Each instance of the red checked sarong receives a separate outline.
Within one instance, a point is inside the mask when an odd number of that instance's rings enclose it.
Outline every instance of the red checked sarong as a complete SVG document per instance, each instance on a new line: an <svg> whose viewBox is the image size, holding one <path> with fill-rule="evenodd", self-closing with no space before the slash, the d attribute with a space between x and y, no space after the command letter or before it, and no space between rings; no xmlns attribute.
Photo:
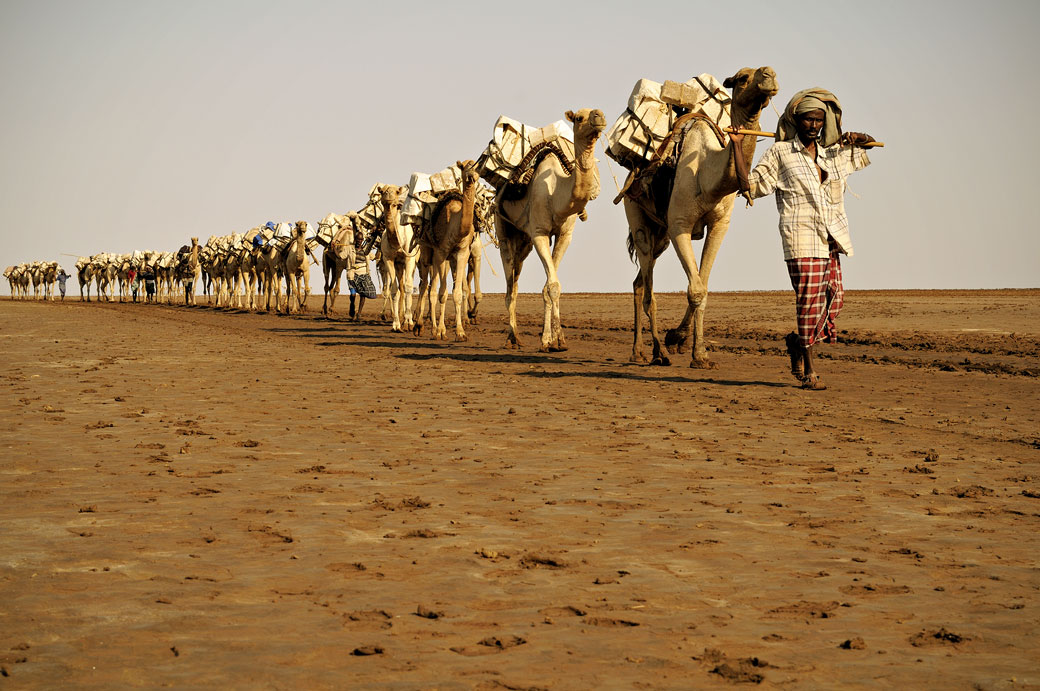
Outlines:
<svg viewBox="0 0 1040 691"><path fill-rule="evenodd" d="M796 304L798 331L801 345L809 347L820 341L831 343L838 341L835 321L843 305L843 289L839 253L832 242L829 258L805 258L786 260L788 270L796 296Z"/></svg>

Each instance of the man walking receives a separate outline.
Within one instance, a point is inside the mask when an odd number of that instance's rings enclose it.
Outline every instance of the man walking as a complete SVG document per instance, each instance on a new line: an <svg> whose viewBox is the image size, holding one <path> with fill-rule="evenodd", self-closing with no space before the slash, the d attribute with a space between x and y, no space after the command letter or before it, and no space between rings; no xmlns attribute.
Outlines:
<svg viewBox="0 0 1040 691"><path fill-rule="evenodd" d="M801 380L803 388L812 390L826 389L815 370L812 355L816 342L837 342L835 320L841 310L844 295L839 254L853 254L843 201L847 176L871 163L861 145L874 141L868 134L841 132L841 107L836 97L826 90L816 88L801 91L792 98L780 119L776 143L766 151L758 165L749 173L749 164L741 154L733 156L741 191L749 200L775 193L780 217L779 227L785 259L796 297L797 330L785 338L793 375ZM743 135L731 134L735 153L740 153Z"/></svg>
<svg viewBox="0 0 1040 691"><path fill-rule="evenodd" d="M58 283L62 302L65 298L66 292L66 282L69 277L69 275L65 272L63 268L60 268L59 272L56 277Z"/></svg>

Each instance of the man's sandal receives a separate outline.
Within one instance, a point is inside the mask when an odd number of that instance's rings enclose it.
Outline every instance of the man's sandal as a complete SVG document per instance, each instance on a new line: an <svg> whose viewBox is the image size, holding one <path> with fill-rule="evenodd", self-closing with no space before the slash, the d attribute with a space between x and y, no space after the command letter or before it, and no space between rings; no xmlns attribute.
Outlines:
<svg viewBox="0 0 1040 691"><path fill-rule="evenodd" d="M813 375L808 375L803 378L801 387L802 389L818 391L826 390L827 386L821 381L818 375L812 374Z"/></svg>
<svg viewBox="0 0 1040 691"><path fill-rule="evenodd" d="M799 338L797 334L793 332L784 337L788 355L790 356L791 374L797 379L801 380L804 376L803 365L803 356Z"/></svg>

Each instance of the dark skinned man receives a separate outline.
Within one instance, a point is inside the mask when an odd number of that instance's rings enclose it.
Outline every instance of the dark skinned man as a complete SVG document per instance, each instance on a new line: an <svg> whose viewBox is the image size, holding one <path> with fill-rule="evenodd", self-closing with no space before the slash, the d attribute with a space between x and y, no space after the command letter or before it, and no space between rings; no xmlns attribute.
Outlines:
<svg viewBox="0 0 1040 691"><path fill-rule="evenodd" d="M841 105L831 92L818 88L798 92L787 106L778 126L777 142L766 151L758 165L749 172L749 164L740 153L743 134L730 135L735 151L735 166L742 193L748 200L775 193L780 219L779 225L785 259L796 297L797 330L785 337L793 375L799 379L806 390L822 390L826 388L814 368L813 349L817 342L835 342L838 338L835 323L844 299L839 255L853 255L843 200L848 175L870 164L862 145L874 139L862 133L840 133Z"/></svg>

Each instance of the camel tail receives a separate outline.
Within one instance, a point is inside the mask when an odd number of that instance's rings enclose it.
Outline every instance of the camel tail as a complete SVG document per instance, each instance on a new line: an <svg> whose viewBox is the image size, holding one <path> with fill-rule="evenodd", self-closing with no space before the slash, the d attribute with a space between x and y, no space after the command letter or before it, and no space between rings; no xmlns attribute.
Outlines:
<svg viewBox="0 0 1040 691"><path fill-rule="evenodd" d="M633 263L637 263L636 250L633 237L630 231L626 239L626 244L627 248L630 258Z"/></svg>

